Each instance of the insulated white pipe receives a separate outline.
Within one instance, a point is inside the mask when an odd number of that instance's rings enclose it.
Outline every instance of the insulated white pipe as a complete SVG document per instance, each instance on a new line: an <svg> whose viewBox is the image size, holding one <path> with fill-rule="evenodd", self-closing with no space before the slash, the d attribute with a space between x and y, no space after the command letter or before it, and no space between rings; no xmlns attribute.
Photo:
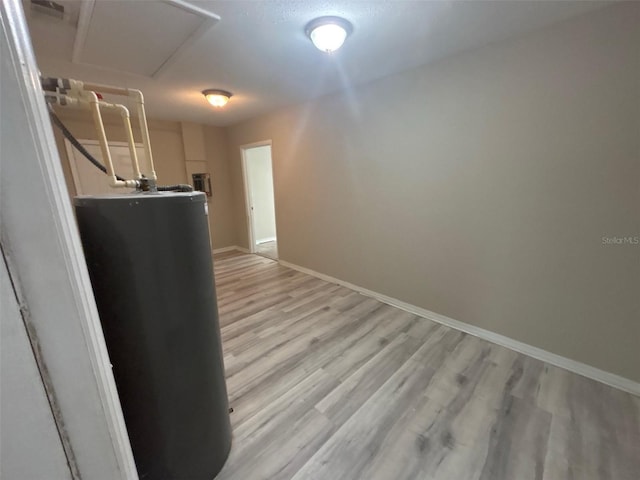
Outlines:
<svg viewBox="0 0 640 480"><path fill-rule="evenodd" d="M141 132L142 136L143 146L147 160L149 169L148 177L153 180L157 180L157 176L154 167L153 159L151 150L149 133L145 110L144 107L144 99L141 91L137 90L131 90L132 95L136 101Z"/></svg>
<svg viewBox="0 0 640 480"><path fill-rule="evenodd" d="M109 185L115 188L120 187L127 187L136 188L139 183L135 180L118 180L115 174L111 156L109 149L105 130L100 111L99 101L94 91L85 91L84 96L88 99L90 110L91 110L101 149L103 158L105 162L107 173L110 179Z"/></svg>
<svg viewBox="0 0 640 480"><path fill-rule="evenodd" d="M132 97L136 104L137 111L143 146L147 162L147 170L146 177L157 181L157 177L154 166L147 121L144 106L144 97L140 90L117 87L93 83L87 83L75 80L69 79L69 87L74 90L99 91L102 93L107 93Z"/></svg>
<svg viewBox="0 0 640 480"><path fill-rule="evenodd" d="M45 98L49 104L51 103L65 107L81 108L85 108L88 106L82 103L79 99L67 95L54 92L45 92Z"/></svg>
<svg viewBox="0 0 640 480"><path fill-rule="evenodd" d="M81 106L82 102L88 102L95 124L110 180L110 186L124 186L122 181L117 181L106 139L106 135L100 112L100 107L118 109L122 117L129 146L134 171L137 181L144 177L153 180L157 180L157 176L155 171L144 104L144 98L142 92L138 90L93 83L88 83L72 79L57 78L52 80L56 83L58 88L62 93L46 93L59 98L56 103L63 105L63 101L74 106ZM147 168L146 173L140 170L128 109L122 105L113 104L101 101L97 98L96 91L100 92L131 97L135 101L144 150L147 162ZM140 183L133 181L126 181L125 185L137 187Z"/></svg>
<svg viewBox="0 0 640 480"><path fill-rule="evenodd" d="M140 179L142 178L139 166L134 138L130 121L130 115L128 110L124 105L107 103L108 102L98 101L100 107L118 111L123 119L124 129L127 137L127 141L132 163L135 179Z"/></svg>
<svg viewBox="0 0 640 480"><path fill-rule="evenodd" d="M137 156L137 153L128 110L123 106L123 111L121 113L123 120L125 130L127 137L129 148L130 153L134 169L134 175L137 180L141 179L142 177Z"/></svg>

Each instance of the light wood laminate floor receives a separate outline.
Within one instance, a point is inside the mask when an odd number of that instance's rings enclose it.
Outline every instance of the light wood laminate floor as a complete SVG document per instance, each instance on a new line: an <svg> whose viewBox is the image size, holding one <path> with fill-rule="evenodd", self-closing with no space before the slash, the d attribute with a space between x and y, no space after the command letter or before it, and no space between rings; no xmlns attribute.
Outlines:
<svg viewBox="0 0 640 480"><path fill-rule="evenodd" d="M640 398L403 311L340 286L291 270L260 256L231 252L214 257L217 289L234 438L231 454L217 480L303 479L344 480L368 479L509 480L547 479L552 480L640 480Z"/></svg>

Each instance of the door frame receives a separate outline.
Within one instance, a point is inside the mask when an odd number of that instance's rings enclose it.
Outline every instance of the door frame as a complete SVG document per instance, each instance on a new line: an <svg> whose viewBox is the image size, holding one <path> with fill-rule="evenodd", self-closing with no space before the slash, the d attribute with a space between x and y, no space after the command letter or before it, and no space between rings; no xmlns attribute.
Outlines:
<svg viewBox="0 0 640 480"><path fill-rule="evenodd" d="M251 207L252 203L251 192L248 176L247 165L246 150L258 147L269 146L271 150L271 154L272 174L273 172L273 168L272 139L265 140L241 145L240 146L242 171L245 207L245 214L246 218L249 248L250 253L256 253L256 247L254 227L254 218L253 211ZM274 204L275 202L275 194L274 196ZM276 233L277 231L277 224L276 226Z"/></svg>
<svg viewBox="0 0 640 480"><path fill-rule="evenodd" d="M28 320L28 334L47 389L47 394L67 457L73 478L107 478L115 480L138 480L137 473L87 269L62 167L40 81L40 77L20 0L3 0L0 4L0 37L7 47L8 55L2 58L3 85L6 77L8 97L1 114L9 115L8 111L19 112L12 120L14 129L18 124L20 134L7 150L22 148L23 155L8 154L2 158L2 200L0 207L3 225L0 241L10 275L16 280L14 286L21 308ZM25 205L38 205L30 211L25 211Z"/></svg>

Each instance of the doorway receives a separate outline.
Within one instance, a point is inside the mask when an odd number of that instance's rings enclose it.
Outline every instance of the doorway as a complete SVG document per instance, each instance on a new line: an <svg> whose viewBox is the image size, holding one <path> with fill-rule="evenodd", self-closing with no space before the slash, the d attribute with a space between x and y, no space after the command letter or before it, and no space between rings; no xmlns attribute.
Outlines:
<svg viewBox="0 0 640 480"><path fill-rule="evenodd" d="M276 260L278 259L278 249L276 227L272 161L270 141L241 146L243 172L245 187L245 199L247 210L249 246L251 252Z"/></svg>

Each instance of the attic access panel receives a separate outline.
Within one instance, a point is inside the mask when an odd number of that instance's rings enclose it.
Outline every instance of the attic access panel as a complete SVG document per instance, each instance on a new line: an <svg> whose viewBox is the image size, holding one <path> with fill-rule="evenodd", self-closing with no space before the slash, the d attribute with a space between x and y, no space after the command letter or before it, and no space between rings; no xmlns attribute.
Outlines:
<svg viewBox="0 0 640 480"><path fill-rule="evenodd" d="M144 1L129 0L125 1L103 1L89 0L82 4L72 59L74 63L80 63L152 77L157 76L177 58L181 52L213 25L221 18L215 14L180 0Z"/></svg>

